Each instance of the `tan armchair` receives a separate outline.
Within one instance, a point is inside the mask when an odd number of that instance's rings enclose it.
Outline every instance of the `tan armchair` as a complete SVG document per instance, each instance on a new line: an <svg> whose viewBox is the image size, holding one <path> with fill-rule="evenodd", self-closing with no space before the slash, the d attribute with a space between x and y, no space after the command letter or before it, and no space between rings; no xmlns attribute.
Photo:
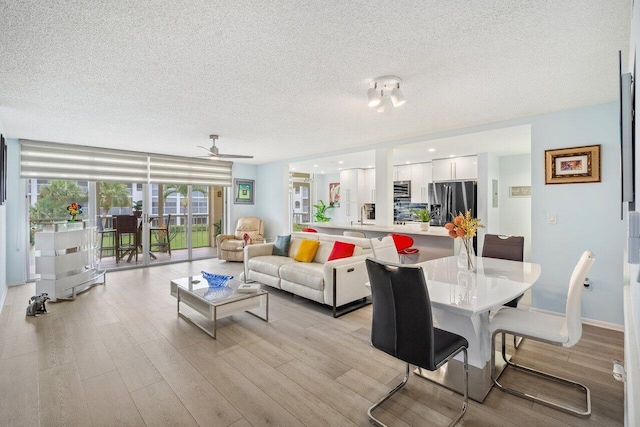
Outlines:
<svg viewBox="0 0 640 427"><path fill-rule="evenodd" d="M257 217L243 217L238 219L234 235L228 234L221 234L216 237L218 259L230 261L237 261L242 262L244 249L245 244L259 243L263 243L264 224L263 220Z"/></svg>

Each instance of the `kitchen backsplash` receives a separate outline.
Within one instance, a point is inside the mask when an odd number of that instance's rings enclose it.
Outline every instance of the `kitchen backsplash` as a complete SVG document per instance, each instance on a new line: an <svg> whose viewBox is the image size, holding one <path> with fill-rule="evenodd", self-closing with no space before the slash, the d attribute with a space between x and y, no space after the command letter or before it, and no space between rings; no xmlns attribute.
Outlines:
<svg viewBox="0 0 640 427"><path fill-rule="evenodd" d="M409 199L397 199L394 202L394 222L403 221L416 221L418 220L415 214L410 211L412 210L429 208L427 203L411 203Z"/></svg>

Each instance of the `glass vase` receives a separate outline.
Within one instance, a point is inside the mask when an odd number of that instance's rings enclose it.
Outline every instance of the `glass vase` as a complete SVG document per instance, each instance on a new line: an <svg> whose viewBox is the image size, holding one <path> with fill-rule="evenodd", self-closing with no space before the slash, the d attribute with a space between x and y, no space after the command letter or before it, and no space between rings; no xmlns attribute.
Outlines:
<svg viewBox="0 0 640 427"><path fill-rule="evenodd" d="M458 259L457 263L459 268L466 271L475 271L476 267L476 257L475 252L473 248L472 240L463 238L460 246L460 250L458 255Z"/></svg>

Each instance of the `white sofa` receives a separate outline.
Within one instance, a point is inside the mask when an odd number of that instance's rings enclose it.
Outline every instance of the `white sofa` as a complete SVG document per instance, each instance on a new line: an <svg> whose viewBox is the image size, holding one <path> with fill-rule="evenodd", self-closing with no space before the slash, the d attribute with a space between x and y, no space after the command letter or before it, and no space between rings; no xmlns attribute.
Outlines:
<svg viewBox="0 0 640 427"><path fill-rule="evenodd" d="M288 256L272 255L274 243L253 244L244 248L244 271L241 275L242 281L254 281L286 291L320 303L332 306L334 318L370 303L370 289L364 285L369 281L364 260L371 254L369 239L317 233L294 232L291 236L291 240ZM319 240L320 244L313 261L309 263L295 261L294 257L303 239ZM336 240L354 244L354 253L352 257L327 261ZM361 304L353 304L339 312L338 308L361 299Z"/></svg>

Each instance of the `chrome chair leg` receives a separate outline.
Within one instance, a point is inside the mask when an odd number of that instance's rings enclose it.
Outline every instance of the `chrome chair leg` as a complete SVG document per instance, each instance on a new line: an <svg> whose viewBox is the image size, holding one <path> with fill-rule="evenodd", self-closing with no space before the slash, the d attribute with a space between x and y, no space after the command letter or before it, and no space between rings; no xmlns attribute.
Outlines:
<svg viewBox="0 0 640 427"><path fill-rule="evenodd" d="M461 351L463 351L463 356L464 360L463 367L464 371L463 376L463 385L464 389L463 400L462 408L455 419L449 424L449 427L452 427L457 424L466 412L468 405L468 357L467 348L463 347L462 349L452 355L448 360L452 359L454 357Z"/></svg>
<svg viewBox="0 0 640 427"><path fill-rule="evenodd" d="M400 384L399 384L385 396L368 409L367 413L370 421L373 425L381 427L388 427L383 423L374 417L372 413L376 409L381 405L402 388L407 384L410 373L410 366L408 362L406 365L406 370L404 378Z"/></svg>
<svg viewBox="0 0 640 427"><path fill-rule="evenodd" d="M521 337L514 335L514 348L517 350L520 346L523 340L523 337Z"/></svg>
<svg viewBox="0 0 640 427"><path fill-rule="evenodd" d="M591 397L590 390L586 385L573 381L525 366L517 364L507 359L506 355L505 336L505 331L495 331L492 336L491 347L491 364L490 369L492 381L500 390L534 402L572 414L583 417L588 417L591 413ZM495 367L495 338L499 332L502 336L502 345L501 352L503 360L510 366L516 369L536 375L560 383L570 385L585 392L586 402L586 410L582 411L576 410L566 405L533 395L501 385L496 378ZM527 338L536 339L534 338L524 336Z"/></svg>
<svg viewBox="0 0 640 427"><path fill-rule="evenodd" d="M461 410L453 421L448 426L452 427L457 424L466 412L468 405L468 355L466 347L462 347L453 354L440 365L441 366L447 363L462 351L463 352L464 362L463 366L464 370L463 377L463 402ZM374 417L372 413L376 409L407 384L410 373L410 366L407 362L405 376L401 383L399 384L385 396L368 409L367 413L370 421L373 425L380 427L388 427L383 423Z"/></svg>

